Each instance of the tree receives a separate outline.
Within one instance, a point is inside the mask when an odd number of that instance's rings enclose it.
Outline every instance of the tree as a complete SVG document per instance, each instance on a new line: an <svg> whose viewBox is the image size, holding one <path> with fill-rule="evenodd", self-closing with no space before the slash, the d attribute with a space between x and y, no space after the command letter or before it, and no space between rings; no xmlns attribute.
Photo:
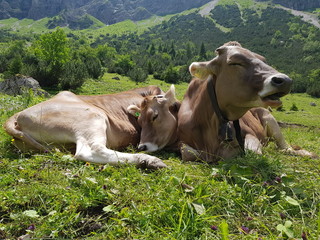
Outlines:
<svg viewBox="0 0 320 240"><path fill-rule="evenodd" d="M20 55L16 55L18 56L15 56L15 58L13 58L9 64L8 70L11 75L15 75L16 74L21 73L22 65L23 67L22 59Z"/></svg>
<svg viewBox="0 0 320 240"><path fill-rule="evenodd" d="M207 58L205 46L203 42L202 43L200 49L199 56L201 61L202 60L206 60Z"/></svg>
<svg viewBox="0 0 320 240"><path fill-rule="evenodd" d="M116 72L120 74L127 74L135 65L135 63L131 60L131 56L127 54L125 55L119 55L116 60L114 64L115 69L115 73Z"/></svg>
<svg viewBox="0 0 320 240"><path fill-rule="evenodd" d="M68 61L70 57L69 56L70 49L68 46L68 41L66 35L62 29L61 28L57 28L57 30L53 32L47 33L42 35L38 41L36 41L35 54L41 59L49 63L50 65L55 66L61 66Z"/></svg>
<svg viewBox="0 0 320 240"><path fill-rule="evenodd" d="M307 89L307 93L314 97L320 97L320 69L318 69L311 71L311 72L308 77L309 77L310 85Z"/></svg>
<svg viewBox="0 0 320 240"><path fill-rule="evenodd" d="M41 60L38 62L42 64L38 68L36 75L40 78L36 79L44 86L57 86L63 70L64 65L69 61L70 57L69 55L70 49L68 45L68 41L66 35L62 29L58 28L56 31L49 33L43 34L38 41L35 42L34 47L34 51L36 56Z"/></svg>
<svg viewBox="0 0 320 240"><path fill-rule="evenodd" d="M179 74L176 68L173 67L173 65L169 65L164 72L162 77L165 82L170 83L178 83L179 79Z"/></svg>
<svg viewBox="0 0 320 240"><path fill-rule="evenodd" d="M154 43L152 43L150 49L150 55L154 55L156 52L155 46Z"/></svg>

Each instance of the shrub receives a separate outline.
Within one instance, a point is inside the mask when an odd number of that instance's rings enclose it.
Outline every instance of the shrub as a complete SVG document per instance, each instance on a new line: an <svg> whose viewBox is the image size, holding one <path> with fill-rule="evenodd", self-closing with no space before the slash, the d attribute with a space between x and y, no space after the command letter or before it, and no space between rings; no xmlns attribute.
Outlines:
<svg viewBox="0 0 320 240"><path fill-rule="evenodd" d="M313 82L311 86L309 88L308 86L307 93L310 95L314 97L320 97L320 79L317 81Z"/></svg>
<svg viewBox="0 0 320 240"><path fill-rule="evenodd" d="M298 108L295 103L293 103L290 109L292 111L298 111Z"/></svg>
<svg viewBox="0 0 320 240"><path fill-rule="evenodd" d="M84 61L89 76L95 79L97 79L103 75L104 71L102 67L102 65L99 59L93 56L88 56Z"/></svg>
<svg viewBox="0 0 320 240"><path fill-rule="evenodd" d="M179 74L177 70L171 65L164 71L163 76L163 80L168 83L177 83L179 80Z"/></svg>
<svg viewBox="0 0 320 240"><path fill-rule="evenodd" d="M74 60L76 61L71 61L65 64L63 71L62 77L59 80L59 88L66 90L69 89L75 89L81 87L84 82L84 81L88 76L86 65L80 60Z"/></svg>
<svg viewBox="0 0 320 240"><path fill-rule="evenodd" d="M128 73L129 78L134 81L138 83L139 82L145 82L147 80L148 76L147 72L141 68L135 68L131 69Z"/></svg>

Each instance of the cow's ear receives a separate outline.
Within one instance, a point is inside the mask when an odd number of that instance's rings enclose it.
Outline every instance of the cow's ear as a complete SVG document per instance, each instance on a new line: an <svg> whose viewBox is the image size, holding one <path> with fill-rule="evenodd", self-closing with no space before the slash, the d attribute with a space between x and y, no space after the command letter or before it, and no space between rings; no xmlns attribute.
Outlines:
<svg viewBox="0 0 320 240"><path fill-rule="evenodd" d="M169 90L166 92L164 97L166 98L168 103L169 103L169 106L173 105L176 101L177 103L177 100L175 94L175 86L172 84Z"/></svg>
<svg viewBox="0 0 320 240"><path fill-rule="evenodd" d="M210 73L208 67L209 62L194 62L189 66L189 70L192 76L205 80L207 79Z"/></svg>
<svg viewBox="0 0 320 240"><path fill-rule="evenodd" d="M138 106L134 105L131 105L127 107L127 111L132 115L135 117L139 117L141 112L141 110Z"/></svg>

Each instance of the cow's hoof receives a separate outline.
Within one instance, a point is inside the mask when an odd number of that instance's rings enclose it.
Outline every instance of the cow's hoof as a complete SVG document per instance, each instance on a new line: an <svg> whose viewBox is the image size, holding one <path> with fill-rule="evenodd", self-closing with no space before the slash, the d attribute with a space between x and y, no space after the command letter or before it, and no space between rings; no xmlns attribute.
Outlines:
<svg viewBox="0 0 320 240"><path fill-rule="evenodd" d="M139 154L139 163L138 167L143 168L151 169L155 169L166 168L167 166L163 161L156 157L151 156L146 154Z"/></svg>

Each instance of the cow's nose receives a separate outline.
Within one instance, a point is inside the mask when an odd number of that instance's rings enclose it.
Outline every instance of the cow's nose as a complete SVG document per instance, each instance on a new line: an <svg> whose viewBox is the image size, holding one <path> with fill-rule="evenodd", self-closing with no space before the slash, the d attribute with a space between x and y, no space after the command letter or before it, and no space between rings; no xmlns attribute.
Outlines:
<svg viewBox="0 0 320 240"><path fill-rule="evenodd" d="M147 150L147 146L144 144L140 144L138 147L139 152L140 151L144 151Z"/></svg>
<svg viewBox="0 0 320 240"><path fill-rule="evenodd" d="M292 78L291 80L288 76L284 75L275 75L277 76L273 76L271 80L271 84L276 87L280 87L287 86L291 87L292 83Z"/></svg>

